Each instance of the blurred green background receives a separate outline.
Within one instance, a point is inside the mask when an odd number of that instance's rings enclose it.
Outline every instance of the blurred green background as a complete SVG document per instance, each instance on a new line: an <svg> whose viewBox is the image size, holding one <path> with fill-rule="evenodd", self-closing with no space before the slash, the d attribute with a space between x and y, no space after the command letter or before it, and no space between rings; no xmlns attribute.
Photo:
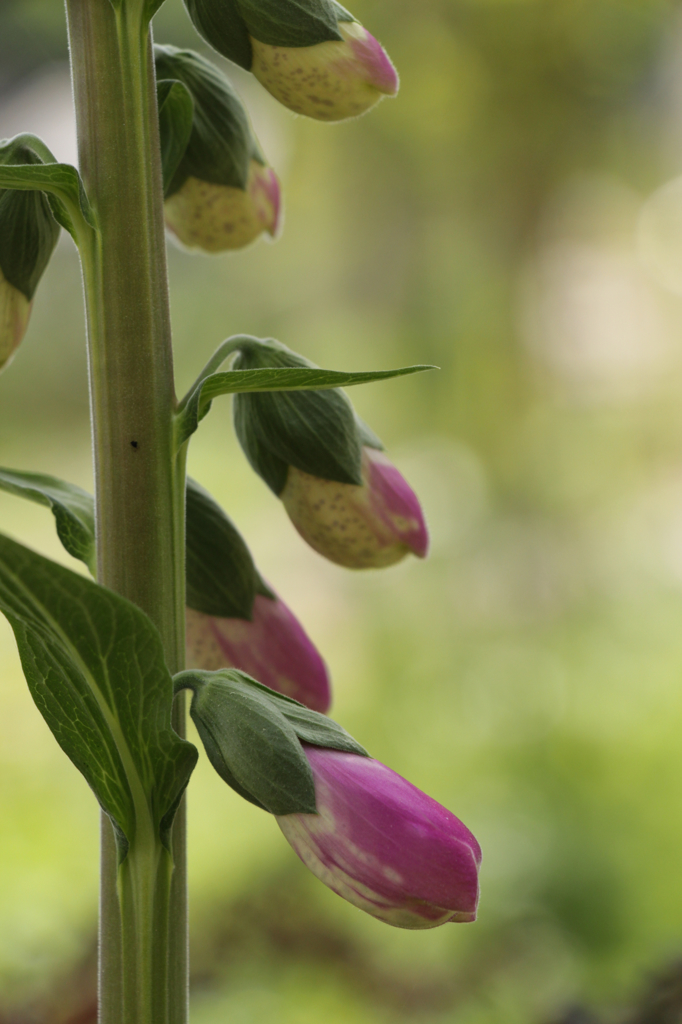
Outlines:
<svg viewBox="0 0 682 1024"><path fill-rule="evenodd" d="M229 400L219 400L191 446L190 471L222 502L248 540L261 570L294 609L328 661L335 684L334 714L370 751L462 817L484 846L479 922L415 934L387 928L346 904L305 872L270 818L228 791L202 758L189 791L194 1024L338 1024L508 1024L591 1019L634 999L646 978L682 952L682 314L674 264L641 259L642 203L682 169L682 20L678 3L654 0L354 0L352 10L386 46L401 73L401 93L358 121L331 126L294 118L239 69L228 69L249 107L262 145L283 182L287 215L281 240L213 260L169 250L178 382L183 391L219 341L237 331L274 336L326 368L370 369L433 361L442 371L352 390L352 398L422 499L432 534L432 555L380 572L352 573L326 563L303 544L267 487L251 473L231 434ZM27 694L10 629L0 622L0 1021L88 1021L97 892L97 810L90 792L57 747ZM75 249L63 238L39 289L28 336L0 383L0 464L56 474L91 488L81 284ZM5 0L0 9L0 137L26 129L43 135L61 160L75 160L63 12L57 0ZM0 528L77 569L57 544L49 512L0 494ZM167 0L156 19L156 40L201 48L179 0Z"/></svg>

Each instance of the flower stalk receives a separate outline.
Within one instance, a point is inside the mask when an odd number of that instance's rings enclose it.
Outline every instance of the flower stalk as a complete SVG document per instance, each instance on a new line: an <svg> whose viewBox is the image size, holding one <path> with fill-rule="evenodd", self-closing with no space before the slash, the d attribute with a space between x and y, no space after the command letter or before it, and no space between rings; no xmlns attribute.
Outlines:
<svg viewBox="0 0 682 1024"><path fill-rule="evenodd" d="M162 188L151 42L143 3L112 3L108 0L68 0L67 7L81 174L95 216L96 230L80 244L86 300L91 413L95 470L98 582L136 603L158 627L170 671L182 669L184 653L184 453L173 455L172 419L175 406L162 202ZM187 1015L186 896L184 821L180 811L173 826L173 871L171 883L159 884L159 867L167 856L158 839L132 844L122 869L118 869L113 833L107 818L102 822L102 883L100 907L100 1019L101 1023L182 1024ZM184 708L180 699L175 708L175 730L184 734ZM116 889L119 873L123 927Z"/></svg>

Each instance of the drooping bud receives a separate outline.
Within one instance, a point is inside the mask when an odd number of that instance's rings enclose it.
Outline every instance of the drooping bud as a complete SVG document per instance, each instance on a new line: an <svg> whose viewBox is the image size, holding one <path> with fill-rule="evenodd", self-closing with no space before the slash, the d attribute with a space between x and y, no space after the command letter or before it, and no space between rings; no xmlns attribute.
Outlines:
<svg viewBox="0 0 682 1024"><path fill-rule="evenodd" d="M260 577L245 542L222 510L200 486L189 479L187 489L187 577L186 646L188 667L212 671L227 668L241 669L271 689L284 694L319 712L327 712L331 701L330 681L324 661L292 612Z"/></svg>
<svg viewBox="0 0 682 1024"><path fill-rule="evenodd" d="M291 466L281 498L289 516L300 534L310 546L333 562L351 568L386 567L399 561L410 551L419 557L425 557L428 547L428 537L425 523L418 499L401 474L382 452L367 446L362 447L362 483L359 487L318 478Z"/></svg>
<svg viewBox="0 0 682 1024"><path fill-rule="evenodd" d="M185 150L175 168L167 169L164 209L167 228L183 245L212 253L241 248L253 241L264 232L274 237L279 225L281 209L280 187L273 170L267 166L251 128L245 109L225 76L198 54L170 46L155 46L155 60L160 89L171 80L182 82L194 103L191 131ZM173 151L166 138L173 132L172 114L170 110L168 116L159 118L163 157Z"/></svg>
<svg viewBox="0 0 682 1024"><path fill-rule="evenodd" d="M0 191L0 369L7 364L19 345L27 329L34 293L59 237L59 226L53 217L45 194L39 191L19 191L7 189ZM0 144L0 164L34 164L43 162L37 154L20 139Z"/></svg>
<svg viewBox="0 0 682 1024"><path fill-rule="evenodd" d="M281 499L298 533L317 551L335 563L351 568L385 567L401 560L409 552L424 558L428 547L428 535L417 497L399 472L381 451L381 442L358 420L346 396L337 389L308 391L248 393L235 395L234 414L237 435L251 465ZM310 366L314 365L276 342L244 343L233 366L243 369L270 366Z"/></svg>
<svg viewBox="0 0 682 1024"><path fill-rule="evenodd" d="M295 112L326 121L336 121L362 114L385 95L394 96L398 90L398 76L386 53L376 39L334 0L207 0L186 0L188 11L198 31L219 52L251 72L276 99Z"/></svg>
<svg viewBox="0 0 682 1024"><path fill-rule="evenodd" d="M277 817L281 830L304 864L334 892L376 918L394 926L411 929L431 928L447 922L470 922L475 920L478 900L478 868L482 855L475 837L457 817L419 789L380 762L348 753L304 745L315 783L317 814L293 814Z"/></svg>

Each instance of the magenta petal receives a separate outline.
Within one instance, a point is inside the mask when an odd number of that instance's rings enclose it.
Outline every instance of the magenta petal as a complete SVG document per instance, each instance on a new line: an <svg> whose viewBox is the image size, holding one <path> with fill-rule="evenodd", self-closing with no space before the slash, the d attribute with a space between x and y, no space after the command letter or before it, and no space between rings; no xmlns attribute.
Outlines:
<svg viewBox="0 0 682 1024"><path fill-rule="evenodd" d="M258 217L270 235L274 238L279 230L282 204L280 184L276 175L272 168L262 166L250 178L249 193Z"/></svg>
<svg viewBox="0 0 682 1024"><path fill-rule="evenodd" d="M482 855L476 838L456 816L380 762L352 754L306 746L305 750L315 778L318 815L286 815L277 821L299 857L323 882L348 901L389 924L407 928L430 928L449 921L474 921L478 899L478 868Z"/></svg>
<svg viewBox="0 0 682 1024"><path fill-rule="evenodd" d="M316 711L326 713L331 703L330 681L324 661L294 615L280 599L272 600L262 595L256 595L251 621L235 618L223 618L206 615L187 609L187 643L188 667L210 670L232 667L243 671L270 688L291 697Z"/></svg>
<svg viewBox="0 0 682 1024"><path fill-rule="evenodd" d="M365 30L364 38L349 38L349 45L358 62L365 70L367 74L367 80L382 93L393 96L398 92L399 84L398 75L386 52L376 38Z"/></svg>
<svg viewBox="0 0 682 1024"><path fill-rule="evenodd" d="M399 471L382 452L376 449L364 447L365 473L373 512L384 521L396 539L405 544L417 557L425 557L428 549L428 534L421 507L416 495Z"/></svg>

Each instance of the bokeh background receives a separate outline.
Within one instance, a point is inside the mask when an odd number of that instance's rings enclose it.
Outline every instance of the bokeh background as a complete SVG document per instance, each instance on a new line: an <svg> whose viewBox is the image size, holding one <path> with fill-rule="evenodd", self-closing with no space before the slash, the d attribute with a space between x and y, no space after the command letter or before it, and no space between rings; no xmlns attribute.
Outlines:
<svg viewBox="0 0 682 1024"><path fill-rule="evenodd" d="M484 846L479 922L416 934L387 928L343 902L305 872L269 816L240 801L201 760L189 791L194 1024L341 1024L537 1024L623 1020L671 1024L682 1016L646 989L662 971L670 995L682 943L682 186L665 185L682 173L682 11L667 0L353 0L352 11L383 41L402 74L401 94L358 121L331 126L294 118L239 69L228 69L249 107L264 150L283 181L287 214L281 240L212 260L169 249L178 384L182 391L221 339L238 331L276 337L326 368L363 370L430 361L441 371L352 390L352 398L421 497L432 533L431 557L379 572L353 573L326 563L301 542L276 499L249 469L231 433L229 400L220 400L192 443L189 470L223 503L251 545L260 569L297 613L329 663L335 685L334 715L374 753L463 818ZM97 886L97 809L88 788L59 750L27 694L10 630L0 625L0 1019L6 1024L77 1024L92 1020ZM0 384L0 464L54 474L92 487L79 261L69 239L63 238L40 286L28 335ZM57 0L4 0L0 9L0 137L26 130L42 135L60 160L76 160L63 11ZM78 570L58 546L49 512L0 494L0 528ZM167 0L156 19L156 39L202 49L179 0Z"/></svg>

